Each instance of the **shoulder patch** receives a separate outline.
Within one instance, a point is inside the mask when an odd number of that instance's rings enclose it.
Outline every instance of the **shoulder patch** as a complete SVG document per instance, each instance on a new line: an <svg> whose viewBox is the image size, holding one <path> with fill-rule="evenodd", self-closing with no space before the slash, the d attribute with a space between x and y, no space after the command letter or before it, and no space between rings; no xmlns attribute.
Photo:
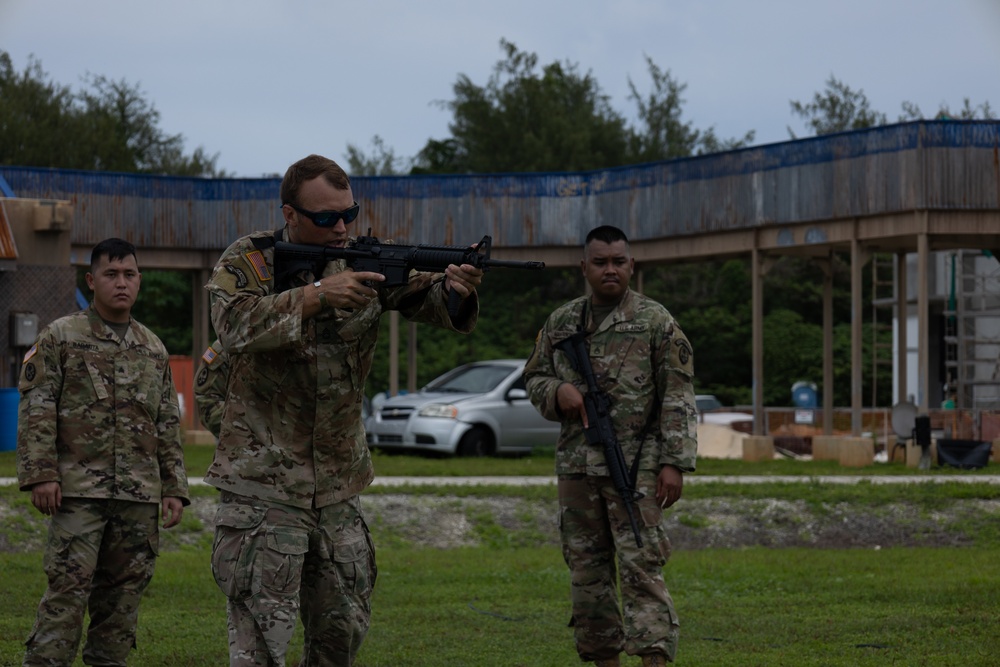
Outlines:
<svg viewBox="0 0 1000 667"><path fill-rule="evenodd" d="M26 364L37 352L37 344L31 346L31 347L26 353L23 359L22 364Z"/></svg>
<svg viewBox="0 0 1000 667"><path fill-rule="evenodd" d="M203 367L199 373L196 381L198 386L200 387L205 385L208 379L209 372L207 367Z"/></svg>
<svg viewBox="0 0 1000 667"><path fill-rule="evenodd" d="M202 355L202 359L209 365L216 359L218 355L212 346L209 346Z"/></svg>
<svg viewBox="0 0 1000 667"><path fill-rule="evenodd" d="M533 348L526 362L524 370L533 369L537 364L537 357L540 352L539 344L542 336L542 329L539 330L536 336Z"/></svg>
<svg viewBox="0 0 1000 667"><path fill-rule="evenodd" d="M261 251L256 249L249 252L245 253L245 258L257 275L258 279L263 283L271 279L271 275Z"/></svg>
<svg viewBox="0 0 1000 667"><path fill-rule="evenodd" d="M223 268L236 278L236 287L241 289L247 286L249 282L245 273L239 268L232 265L227 265Z"/></svg>
<svg viewBox="0 0 1000 667"><path fill-rule="evenodd" d="M690 371L692 362L693 352L689 343L685 338L679 338L674 340L672 345L673 355L677 361L677 367L684 370Z"/></svg>

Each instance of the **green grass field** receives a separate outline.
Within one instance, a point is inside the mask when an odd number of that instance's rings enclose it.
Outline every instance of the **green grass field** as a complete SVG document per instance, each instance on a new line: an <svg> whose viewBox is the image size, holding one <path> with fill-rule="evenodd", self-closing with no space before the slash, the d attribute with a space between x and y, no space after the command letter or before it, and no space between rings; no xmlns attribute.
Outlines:
<svg viewBox="0 0 1000 667"><path fill-rule="evenodd" d="M490 458L451 458L385 454L377 451L372 454L377 476L533 476L552 476L554 471L554 450L542 449L529 456ZM891 464L877 463L861 468L841 467L836 461L805 461L786 459L751 463L735 460L703 458L699 460L696 476L738 476L761 475L801 476L852 475L868 476L897 475L944 475L960 477L964 475L1000 475L1000 466L994 464L980 470L968 471L945 467L923 472L897 463ZM214 451L213 446L199 445L186 445L185 457L189 478L200 478L210 465ZM0 477L15 477L16 473L14 452L0 452Z"/></svg>
<svg viewBox="0 0 1000 667"><path fill-rule="evenodd" d="M971 666L996 664L1000 640L1000 569L996 567L1000 531L984 522L972 546L957 548L812 549L710 549L689 552L679 543L665 573L681 618L682 632L677 664L702 666L897 665ZM496 539L484 546L442 550L409 546L378 525L372 525L379 566L371 630L359 656L358 667L395 666L542 667L580 664L574 652L569 619L568 575L557 547L506 548ZM141 608L138 646L129 663L143 667L227 665L225 601L212 579L209 567L210 544L181 545L172 540L158 561L157 573ZM811 482L796 484L741 485L720 483L689 484L686 497L807 498L815 504L853 502L860 512L873 512L886 502L914 502L929 513L959 499L996 500L1000 489L987 484L840 485ZM38 549L0 555L0 665L18 665L45 582ZM551 474L551 453L532 457L481 461L376 456L376 467L386 475ZM700 475L769 474L842 475L838 465L785 461L751 464L703 461ZM551 497L552 488L497 489L412 488L409 493L468 494L516 493L530 497ZM187 449L190 475L207 467L212 448ZM25 505L27 494L0 488L0 509ZM7 520L0 534L8 542L32 528ZM913 469L882 465L860 474L913 474ZM13 457L0 453L0 476L13 474ZM301 634L290 648L288 664L294 666L301 652ZM197 495L216 493L205 487L192 490Z"/></svg>
<svg viewBox="0 0 1000 667"><path fill-rule="evenodd" d="M995 664L1000 626L1000 583L994 547L953 549L813 550L712 550L675 553L665 572L681 617L682 635L677 664L730 666L765 665L913 665L964 666ZM379 576L373 602L373 623L357 663L359 667L393 666L552 667L577 664L569 627L568 576L557 549L458 549L443 551L392 547L378 550ZM186 548L163 554L141 610L138 648L129 663L145 667L212 666L227 664L224 599L210 577L207 548ZM0 665L20 664L21 643L30 629L35 607L44 587L39 554L5 554L0 623ZM301 653L300 635L290 648L290 666Z"/></svg>

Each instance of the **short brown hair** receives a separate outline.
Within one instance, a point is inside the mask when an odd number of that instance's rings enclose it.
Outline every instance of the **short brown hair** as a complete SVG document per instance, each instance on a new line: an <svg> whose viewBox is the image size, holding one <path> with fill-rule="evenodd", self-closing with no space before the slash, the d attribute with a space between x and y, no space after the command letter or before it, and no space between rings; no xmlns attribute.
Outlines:
<svg viewBox="0 0 1000 667"><path fill-rule="evenodd" d="M93 248L91 256L91 271L94 271L102 256L107 256L108 262L125 259L128 255L136 256L136 249L133 244L120 238L113 237L104 240L100 242Z"/></svg>
<svg viewBox="0 0 1000 667"><path fill-rule="evenodd" d="M350 188L350 180L348 175L337 163L330 159L316 154L312 154L292 164L287 170L282 180L280 188L280 195L282 204L298 204L297 198L302 185L306 182L320 176L324 177L329 184L340 190L346 190Z"/></svg>
<svg viewBox="0 0 1000 667"><path fill-rule="evenodd" d="M628 245L628 239L624 232L616 227L608 225L603 225L591 230L586 237L585 245L589 245L590 242L595 240L610 244L619 241L623 241Z"/></svg>

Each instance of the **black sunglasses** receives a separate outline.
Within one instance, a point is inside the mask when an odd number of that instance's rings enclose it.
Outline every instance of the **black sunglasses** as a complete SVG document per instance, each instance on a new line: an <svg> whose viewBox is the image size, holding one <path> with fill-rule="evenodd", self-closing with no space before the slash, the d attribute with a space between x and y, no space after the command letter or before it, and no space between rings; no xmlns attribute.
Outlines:
<svg viewBox="0 0 1000 667"><path fill-rule="evenodd" d="M291 203L281 204L289 206L299 213L308 218L318 227L332 227L336 225L339 220L343 219L345 225L349 224L357 218L359 211L359 204L355 200L352 206L341 211L330 210L324 211L312 211L301 208Z"/></svg>

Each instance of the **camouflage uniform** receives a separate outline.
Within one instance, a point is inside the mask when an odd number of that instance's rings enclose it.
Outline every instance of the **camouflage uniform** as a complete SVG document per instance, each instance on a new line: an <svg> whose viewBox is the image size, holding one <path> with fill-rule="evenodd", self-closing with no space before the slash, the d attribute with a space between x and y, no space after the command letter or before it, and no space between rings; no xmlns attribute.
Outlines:
<svg viewBox="0 0 1000 667"><path fill-rule="evenodd" d="M380 316L385 309L398 309L405 317L455 331L470 332L478 318L478 296L467 298L454 325L448 315L442 275L412 272L408 286L378 289L378 297L359 310L328 309L311 318L303 318L304 289L297 287L274 294L273 232L261 232L239 239L223 254L207 287L211 291L213 324L230 356L230 381L215 459L204 479L224 492L216 521L213 574L228 599L231 665L281 665L295 623L300 585L306 592L301 609L306 638L304 665L350 665L369 625L371 591L376 577L374 553L357 496L374 478L361 416L364 385L372 363ZM349 269L342 260L328 263L323 276ZM306 273L297 281L304 286L319 277Z"/></svg>
<svg viewBox="0 0 1000 667"><path fill-rule="evenodd" d="M60 482L63 504L51 520L44 562L49 585L38 609L36 623L26 642L25 666L72 664L81 638L85 609L91 618L83 654L86 664L123 665L134 644L139 601L152 576L158 548L158 506L163 497L178 497L189 504L180 435L178 402L165 347L151 331L133 319L123 341L105 325L93 307L62 318L47 326L25 356L21 371L17 456L18 480L22 491L43 482Z"/></svg>
<svg viewBox="0 0 1000 667"><path fill-rule="evenodd" d="M696 455L696 414L692 383L693 357L690 344L669 312L657 302L629 290L615 309L595 329L587 296L572 301L553 311L540 333L524 375L531 400L545 418L563 422L556 453L560 503L560 529L565 559L571 571L574 627L578 653L584 661L611 658L623 650L632 655L660 652L672 660L677 649L678 619L661 571L670 556L670 544L662 524L662 512L655 499L657 473L667 464L686 472L694 471ZM630 466L638 454L637 490L645 495L638 503L644 547L637 549L625 509L609 478L603 450L586 444L581 420L562 418L555 395L560 384L568 381L586 394L586 383L572 368L566 355L553 346L577 331L582 322L588 332L590 358L600 388L611 396L613 424L626 461ZM622 588L623 611L618 608L615 555Z"/></svg>
<svg viewBox="0 0 1000 667"><path fill-rule="evenodd" d="M195 402L201 422L218 438L227 388L229 369L229 357L218 338L204 351L194 385Z"/></svg>

